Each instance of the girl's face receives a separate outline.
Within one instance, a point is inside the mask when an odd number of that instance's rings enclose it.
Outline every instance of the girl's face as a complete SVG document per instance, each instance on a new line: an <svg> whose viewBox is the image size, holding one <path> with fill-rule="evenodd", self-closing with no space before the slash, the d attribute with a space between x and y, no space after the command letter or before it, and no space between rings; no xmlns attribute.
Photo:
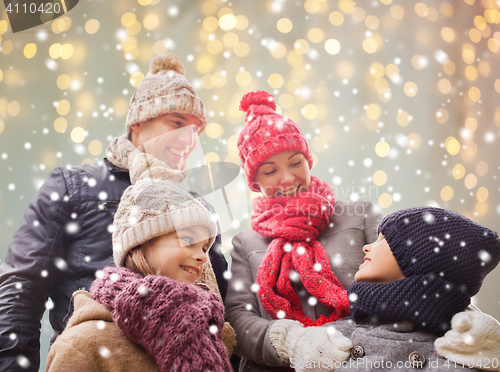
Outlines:
<svg viewBox="0 0 500 372"><path fill-rule="evenodd" d="M381 283L388 283L405 278L384 236L380 233L376 242L363 246L363 251L365 254L364 263L359 266L359 270L355 275L355 281L358 282Z"/></svg>
<svg viewBox="0 0 500 372"><path fill-rule="evenodd" d="M210 242L210 231L206 226L197 225L175 231L151 240L143 244L144 255L148 263L153 267L158 270L160 274L183 283L194 284L201 274L203 269L203 265L207 260L207 254Z"/></svg>
<svg viewBox="0 0 500 372"><path fill-rule="evenodd" d="M265 198L285 196L291 196L301 192L306 192L309 186L311 177L308 162L303 153L295 151L286 151L273 155L261 164L257 171L255 180Z"/></svg>

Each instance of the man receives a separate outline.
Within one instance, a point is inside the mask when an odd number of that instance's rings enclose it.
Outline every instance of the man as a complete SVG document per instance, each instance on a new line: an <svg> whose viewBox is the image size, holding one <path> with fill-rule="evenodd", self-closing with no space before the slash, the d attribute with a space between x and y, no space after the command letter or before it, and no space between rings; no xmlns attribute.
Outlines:
<svg viewBox="0 0 500 372"><path fill-rule="evenodd" d="M204 130L206 123L204 108L196 93L184 76L184 68L180 60L174 55L170 53L154 58L150 65L151 74L144 78L131 99L127 120L127 133L111 142L106 152L107 158L102 162L67 168L55 168L31 202L10 244L7 256L0 268L0 371L38 370L40 361L40 323L48 298L52 299L54 306L50 310L50 321L54 331L52 342L63 329L72 309L70 299L73 292L81 288L89 288L97 271L108 265L112 265L112 249L111 240L113 216L123 192L134 180L135 174L129 174L130 162L142 160L133 154L137 147L167 164L172 170L167 176L184 182L182 170L187 169L187 159L196 146L196 136ZM221 251L220 233L209 254L223 299L228 286L223 274L227 266ZM213 208L201 200L213 213Z"/></svg>

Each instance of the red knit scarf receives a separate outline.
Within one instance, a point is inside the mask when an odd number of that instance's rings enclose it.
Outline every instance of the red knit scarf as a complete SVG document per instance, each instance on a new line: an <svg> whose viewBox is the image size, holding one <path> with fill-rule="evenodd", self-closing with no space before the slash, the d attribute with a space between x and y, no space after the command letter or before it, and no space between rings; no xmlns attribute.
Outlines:
<svg viewBox="0 0 500 372"><path fill-rule="evenodd" d="M258 296L263 308L275 319L283 318L297 320L306 326L319 326L339 319L349 315L349 305L347 293L332 271L327 253L317 238L327 225L333 213L333 206L335 202L333 190L327 183L312 175L311 182L307 192L297 194L291 197L257 198L253 200L254 213L251 220L252 229L264 236L274 238L269 247L257 273ZM328 318L323 315L315 321L305 315L298 295L291 286L290 273L293 269L297 271L304 286L310 294L323 304L333 310Z"/></svg>

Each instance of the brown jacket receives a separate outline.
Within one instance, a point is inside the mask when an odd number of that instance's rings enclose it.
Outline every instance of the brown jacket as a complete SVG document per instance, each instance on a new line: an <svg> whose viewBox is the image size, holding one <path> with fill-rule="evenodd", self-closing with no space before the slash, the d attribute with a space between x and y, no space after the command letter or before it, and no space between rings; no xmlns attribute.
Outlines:
<svg viewBox="0 0 500 372"><path fill-rule="evenodd" d="M101 304L95 301L87 291L78 291L73 294L74 302L74 312L69 320L65 330L56 340L50 349L46 366L47 372L70 371L114 372L131 371L158 372L159 368L153 358L150 357L142 347L131 342L115 324L112 319L111 311Z"/></svg>

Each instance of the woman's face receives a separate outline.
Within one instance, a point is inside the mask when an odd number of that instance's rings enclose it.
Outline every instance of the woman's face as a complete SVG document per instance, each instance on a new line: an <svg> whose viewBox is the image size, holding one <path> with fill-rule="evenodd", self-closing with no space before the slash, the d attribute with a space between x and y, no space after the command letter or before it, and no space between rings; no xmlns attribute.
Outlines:
<svg viewBox="0 0 500 372"><path fill-rule="evenodd" d="M291 196L301 192L306 192L309 186L311 176L308 162L303 153L295 151L285 151L274 155L261 164L256 173L255 181L263 195L267 198L285 196Z"/></svg>
<svg viewBox="0 0 500 372"><path fill-rule="evenodd" d="M210 242L210 231L206 226L197 225L175 231L151 240L143 244L144 255L148 263L161 274L177 281L189 284L194 284L201 274L203 269L203 265L207 260L207 254Z"/></svg>
<svg viewBox="0 0 500 372"><path fill-rule="evenodd" d="M380 233L376 242L363 246L363 251L365 255L364 259L364 263L359 266L359 270L355 275L355 282L384 283L388 283L405 278L384 236Z"/></svg>

